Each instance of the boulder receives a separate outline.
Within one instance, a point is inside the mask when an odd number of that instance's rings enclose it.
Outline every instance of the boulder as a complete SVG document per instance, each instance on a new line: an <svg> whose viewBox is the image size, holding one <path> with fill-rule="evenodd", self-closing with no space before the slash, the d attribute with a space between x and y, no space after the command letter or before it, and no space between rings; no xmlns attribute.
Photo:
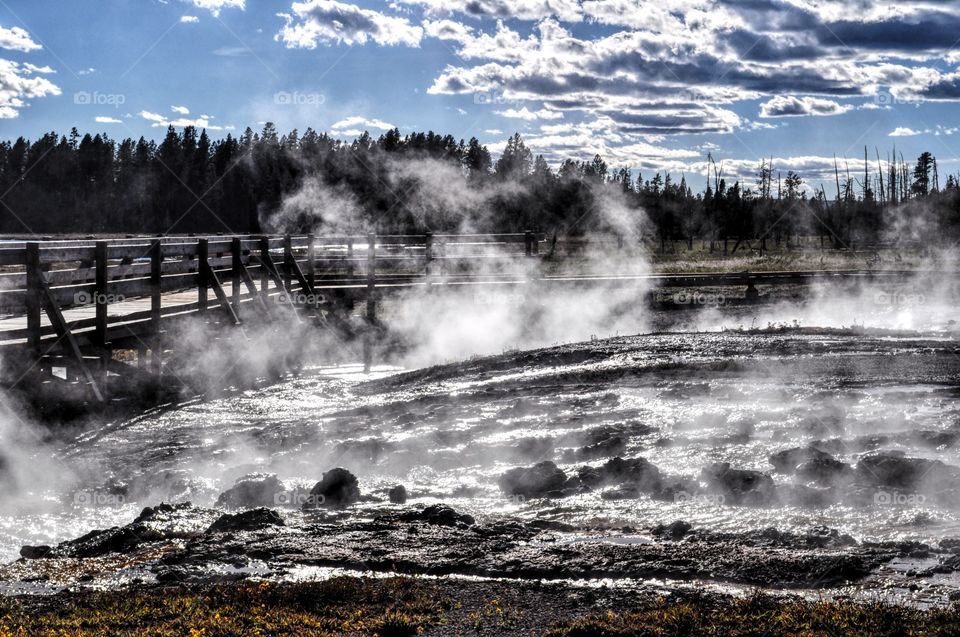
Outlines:
<svg viewBox="0 0 960 637"><path fill-rule="evenodd" d="M731 468L730 463L714 463L703 469L700 477L707 482L711 491L719 492L733 504L746 504L755 505L769 503L775 496L775 486L773 480L766 474L756 471Z"/></svg>
<svg viewBox="0 0 960 637"><path fill-rule="evenodd" d="M21 547L20 552L20 556L25 559L32 560L48 557L53 549L47 545L32 546L26 545Z"/></svg>
<svg viewBox="0 0 960 637"><path fill-rule="evenodd" d="M276 511L266 508L257 508L233 514L225 514L218 518L207 530L206 534L230 532L254 531L273 526L285 526L284 521Z"/></svg>
<svg viewBox="0 0 960 637"><path fill-rule="evenodd" d="M475 519L471 516L467 514L460 514L451 507L444 504L435 504L427 507L421 511L417 511L401 514L398 518L403 521L420 521L435 525L463 528L469 527L475 525Z"/></svg>
<svg viewBox="0 0 960 637"><path fill-rule="evenodd" d="M360 492L357 478L348 470L341 468L335 468L325 473L320 481L313 488L307 501L303 506L304 509L312 509L322 507L345 507L355 503L360 500Z"/></svg>
<svg viewBox="0 0 960 637"><path fill-rule="evenodd" d="M768 459L773 466L778 473L793 474L798 466L809 461L832 459L831 455L813 446L798 447L785 450L772 454Z"/></svg>
<svg viewBox="0 0 960 637"><path fill-rule="evenodd" d="M660 524L652 530L652 534L658 537L663 537L668 539L677 540L682 539L692 528L691 524L682 520L678 520L666 525Z"/></svg>
<svg viewBox="0 0 960 637"><path fill-rule="evenodd" d="M821 457L804 462L796 467L796 476L802 480L816 483L820 485L827 486L838 483L849 482L853 477L854 473L852 467L846 463L842 462L831 457Z"/></svg>
<svg viewBox="0 0 960 637"><path fill-rule="evenodd" d="M518 495L530 498L539 497L544 497L554 492L561 492L567 480L566 474L551 461L543 461L529 468L517 468L509 470L502 475L498 483L501 491L507 495Z"/></svg>
<svg viewBox="0 0 960 637"><path fill-rule="evenodd" d="M941 489L948 488L956 488L960 483L960 470L937 460L910 458L892 454L877 454L861 458L856 466L856 477L859 482L873 486L912 491L916 491L926 487Z"/></svg>
<svg viewBox="0 0 960 637"><path fill-rule="evenodd" d="M388 495L390 502L396 504L405 504L407 500L407 491L403 485L396 485L389 490Z"/></svg>
<svg viewBox="0 0 960 637"><path fill-rule="evenodd" d="M240 478L235 482L234 486L221 494L214 505L220 508L237 509L278 506L284 493L284 486L274 474L251 474Z"/></svg>

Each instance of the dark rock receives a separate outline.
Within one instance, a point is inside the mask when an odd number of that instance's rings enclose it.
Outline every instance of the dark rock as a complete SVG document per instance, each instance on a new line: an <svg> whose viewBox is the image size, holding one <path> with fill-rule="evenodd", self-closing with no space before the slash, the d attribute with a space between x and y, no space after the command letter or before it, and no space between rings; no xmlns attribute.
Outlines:
<svg viewBox="0 0 960 637"><path fill-rule="evenodd" d="M527 527L538 530L564 532L572 532L576 530L574 526L566 523L550 520L536 519L527 523Z"/></svg>
<svg viewBox="0 0 960 637"><path fill-rule="evenodd" d="M278 506L283 498L284 486L274 474L253 474L239 478L231 488L221 494L215 503L217 507L234 509Z"/></svg>
<svg viewBox="0 0 960 637"><path fill-rule="evenodd" d="M813 446L798 447L785 450L772 454L768 459L773 466L778 473L792 474L796 471L797 466L810 461L832 459L829 454Z"/></svg>
<svg viewBox="0 0 960 637"><path fill-rule="evenodd" d="M276 511L266 508L257 508L233 514L224 514L207 529L206 534L230 532L254 531L273 526L285 526L284 521Z"/></svg>
<svg viewBox="0 0 960 637"><path fill-rule="evenodd" d="M578 472L578 476L585 485L592 486L600 486L606 484L629 484L645 491L651 491L659 489L661 485L661 475L659 469L644 458L625 459L618 457L610 460L600 467L583 467Z"/></svg>
<svg viewBox="0 0 960 637"><path fill-rule="evenodd" d="M960 485L959 470L940 461L905 457L888 453L862 457L856 465L856 477L860 482L870 485L910 491L916 491L923 487L954 488Z"/></svg>
<svg viewBox="0 0 960 637"><path fill-rule="evenodd" d="M512 469L503 474L499 481L499 487L506 495L520 495L526 497L544 497L550 492L561 492L567 479L566 474L551 461L545 461L528 468L518 468Z"/></svg>
<svg viewBox="0 0 960 637"><path fill-rule="evenodd" d="M30 560L41 559L49 556L52 550L52 547L45 545L32 546L26 545L20 549L20 555L22 558Z"/></svg>
<svg viewBox="0 0 960 637"><path fill-rule="evenodd" d="M626 450L627 442L625 438L621 436L615 435L578 449L575 455L577 460L589 460L613 456L621 454Z"/></svg>
<svg viewBox="0 0 960 637"><path fill-rule="evenodd" d="M660 537L665 537L674 540L682 539L692 528L691 524L682 520L678 520L666 525L659 525L652 530L653 535Z"/></svg>
<svg viewBox="0 0 960 637"><path fill-rule="evenodd" d="M388 493L389 501L395 504L405 504L407 500L407 489L402 485L398 485L391 488Z"/></svg>
<svg viewBox="0 0 960 637"><path fill-rule="evenodd" d="M357 478L348 470L341 468L335 468L325 473L320 481L313 487L307 502L303 505L303 509L311 509L324 506L329 507L345 507L355 503L360 500L360 492Z"/></svg>
<svg viewBox="0 0 960 637"><path fill-rule="evenodd" d="M823 485L828 485L851 480L854 474L852 467L846 463L842 462L831 457L822 457L806 461L796 467L796 474L800 479L817 483Z"/></svg>
<svg viewBox="0 0 960 637"><path fill-rule="evenodd" d="M729 463L715 463L703 469L700 476L707 482L711 490L720 493L734 504L760 505L769 503L775 496L775 486L773 480L767 475L757 471L737 469L732 469Z"/></svg>
<svg viewBox="0 0 960 637"><path fill-rule="evenodd" d="M435 525L464 528L475 525L475 519L471 516L467 514L460 514L451 507L443 504L435 504L427 507L421 511L408 512L400 515L399 519L403 521L420 521Z"/></svg>

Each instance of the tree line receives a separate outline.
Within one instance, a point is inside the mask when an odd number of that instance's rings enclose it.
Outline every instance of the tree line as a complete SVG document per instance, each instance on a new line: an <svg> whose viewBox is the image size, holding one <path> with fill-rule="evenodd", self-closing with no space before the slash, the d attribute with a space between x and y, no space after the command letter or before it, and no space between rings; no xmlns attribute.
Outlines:
<svg viewBox="0 0 960 637"><path fill-rule="evenodd" d="M512 136L497 159L475 138L466 141L433 132L402 134L395 128L375 138L365 132L350 143L310 129L280 134L269 122L258 134L248 128L243 134L212 141L205 130L169 128L160 143L143 138L114 140L104 134L46 134L31 142L23 137L0 144L0 232L5 234L92 233L196 233L325 232L326 214L309 206L309 197L291 198L309 183L348 199L357 212L351 219L356 232L407 233L454 231L511 232L533 229L559 236L601 231L652 237L664 247L675 241L705 241L766 249L769 242L788 245L799 237L820 236L823 244L838 248L887 240L955 241L960 238L960 179L950 174L942 184L935 157L925 151L914 164L895 154L873 162L865 155L863 167L836 166L834 189L807 187L797 172L780 173L769 159L760 161L753 179L726 179L722 166L708 156L708 177L695 192L684 175L677 181L667 172L635 176L629 168L609 168L600 154L588 160L567 159L554 170L542 156L534 156L519 134Z"/></svg>

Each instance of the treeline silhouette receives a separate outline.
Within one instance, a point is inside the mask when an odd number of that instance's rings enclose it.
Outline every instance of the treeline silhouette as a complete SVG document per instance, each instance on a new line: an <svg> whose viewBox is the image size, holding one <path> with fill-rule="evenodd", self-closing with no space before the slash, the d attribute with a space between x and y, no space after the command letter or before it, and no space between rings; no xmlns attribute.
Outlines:
<svg viewBox="0 0 960 637"><path fill-rule="evenodd" d="M169 128L159 143L144 138L116 141L103 134L46 134L32 142L21 137L0 145L0 231L6 234L93 233L194 233L323 232L348 220L353 230L397 233L462 230L508 232L532 229L559 236L601 231L655 238L661 242L705 240L764 248L801 237L820 236L822 244L843 249L856 243L906 239L953 241L960 237L960 186L952 174L942 185L935 158L928 152L909 163L895 154L875 163L866 158L854 173L837 165L834 189L805 187L803 177L790 170L784 177L768 160L760 161L753 181L728 183L721 166L708 157L709 176L696 193L684 177L677 181L667 173L634 176L628 168L610 169L600 155L586 161L567 159L555 171L515 134L497 160L475 137L467 142L431 132L402 135L394 128L375 139L366 133L347 143L310 129L281 135L269 122L262 130L212 141L205 130ZM353 210L349 216L312 203L304 184L336 194L337 208L346 201Z"/></svg>

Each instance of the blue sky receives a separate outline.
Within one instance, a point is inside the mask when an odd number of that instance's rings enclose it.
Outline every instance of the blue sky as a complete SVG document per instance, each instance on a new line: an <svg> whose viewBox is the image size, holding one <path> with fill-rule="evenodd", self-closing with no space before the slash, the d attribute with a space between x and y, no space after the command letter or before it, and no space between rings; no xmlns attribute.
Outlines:
<svg viewBox="0 0 960 637"><path fill-rule="evenodd" d="M375 135L392 125L404 132L430 129L465 138L476 136L495 151L515 130L552 162L602 153L611 166L627 166L648 176L657 168L702 174L707 151L723 162L726 174L749 177L761 157L774 157L778 170L795 169L812 181L832 175L832 155L846 156L861 171L864 144L884 158L895 144L908 160L929 149L939 158L942 174L960 172L960 73L960 2L862 2L853 14L847 1L821 0L402 0L387 3L313 0L0 0L0 138L34 137L46 131L105 131L113 137L162 137L168 124L205 126L214 138L273 121L281 131L311 127L347 138L364 129Z"/></svg>

